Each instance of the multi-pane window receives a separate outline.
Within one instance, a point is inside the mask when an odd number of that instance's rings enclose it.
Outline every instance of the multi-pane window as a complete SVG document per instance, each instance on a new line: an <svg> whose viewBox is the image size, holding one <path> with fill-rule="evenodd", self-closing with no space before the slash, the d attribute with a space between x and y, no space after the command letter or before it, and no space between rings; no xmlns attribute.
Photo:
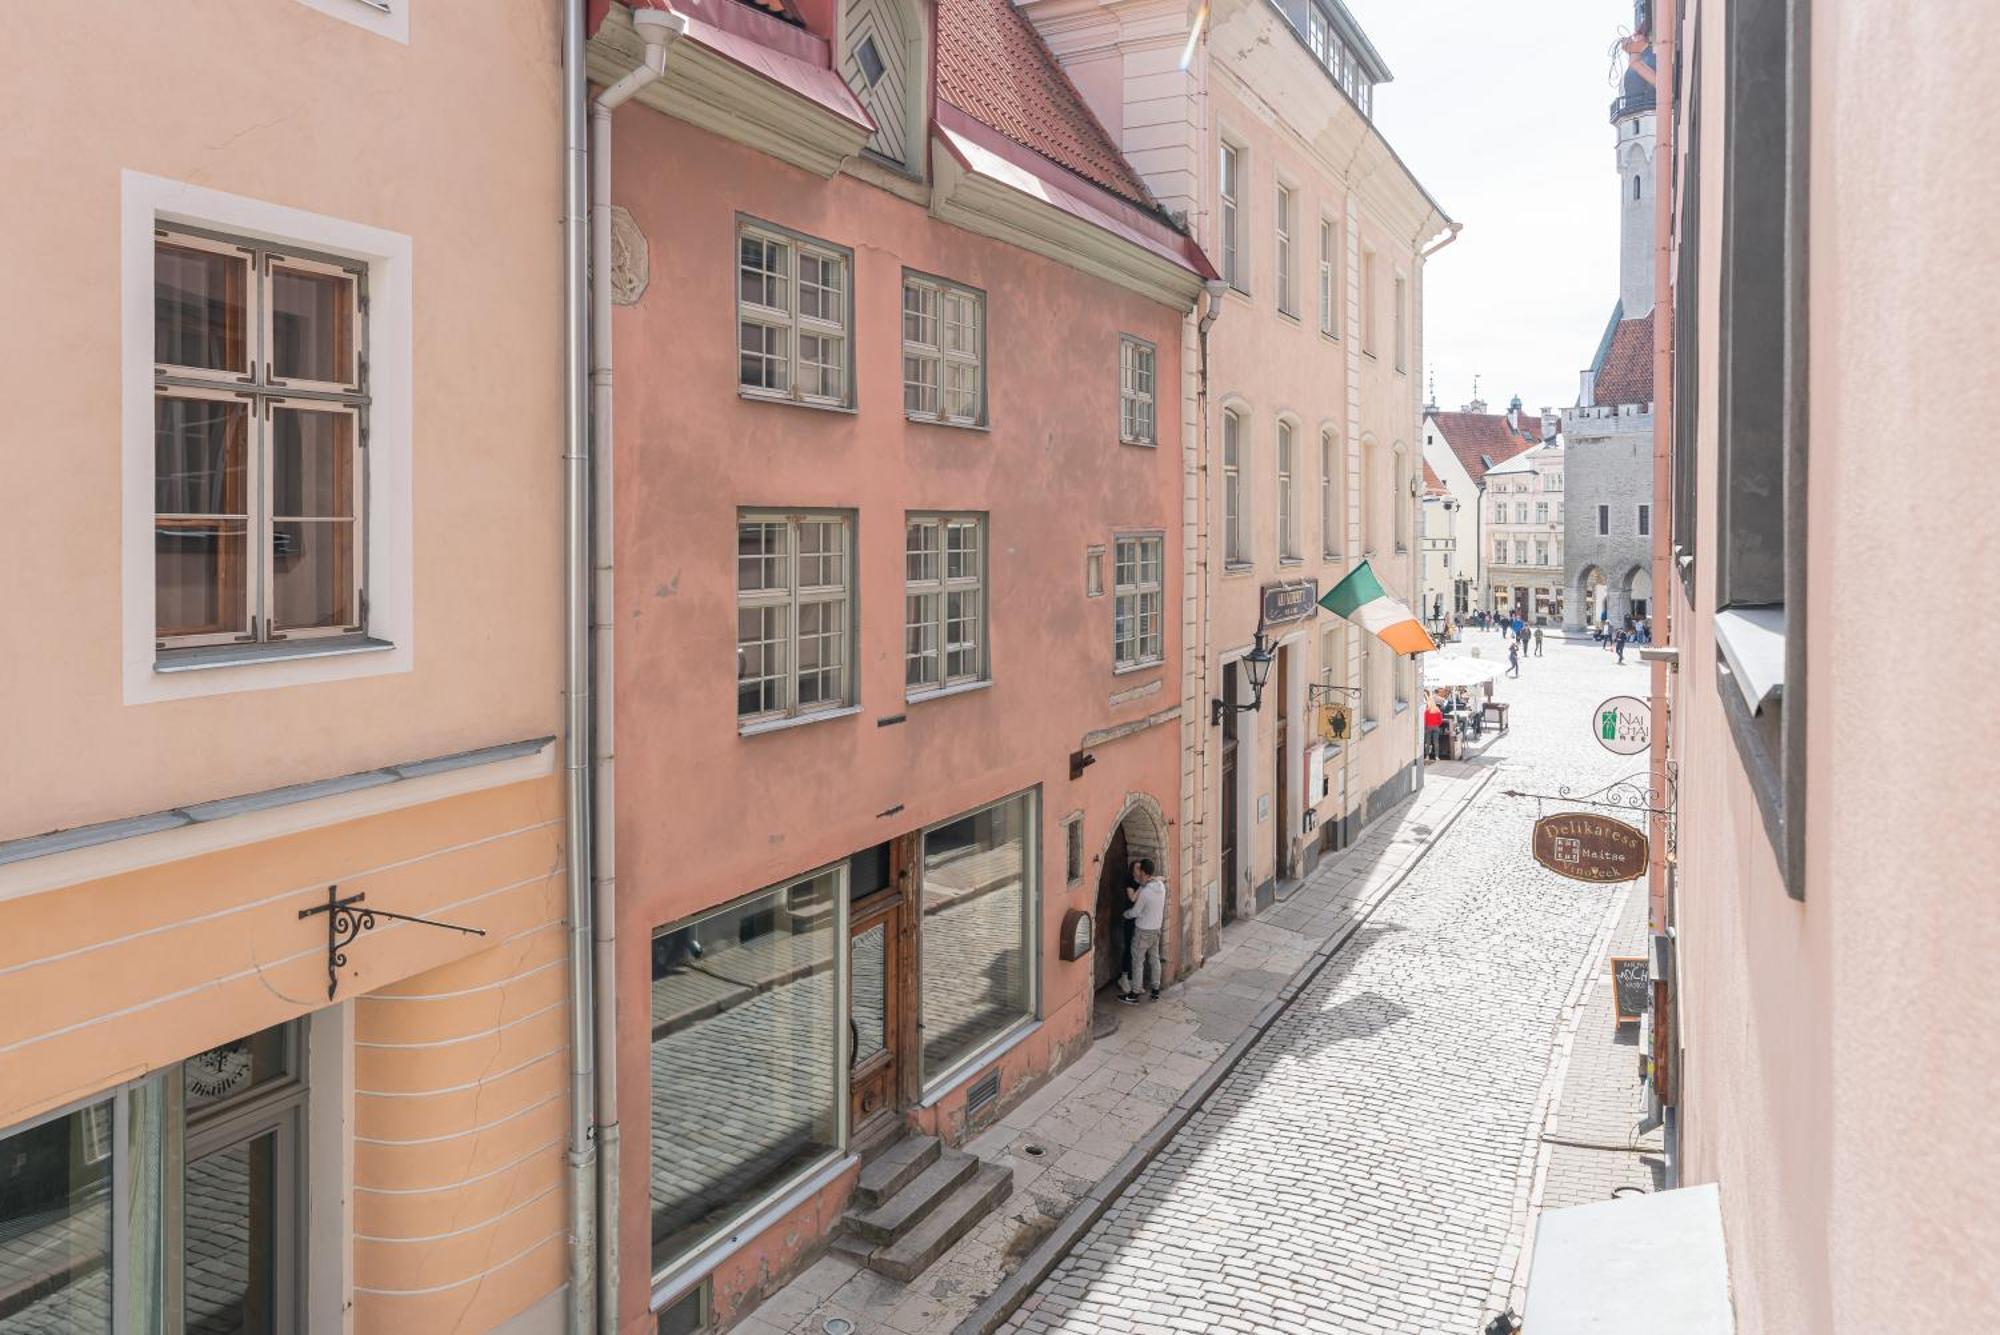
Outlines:
<svg viewBox="0 0 2000 1335"><path fill-rule="evenodd" d="M1247 291L1247 279L1240 252L1240 198L1241 150L1225 142L1221 148L1220 179L1219 187L1222 275L1223 279L1240 291Z"/></svg>
<svg viewBox="0 0 2000 1335"><path fill-rule="evenodd" d="M1376 258L1372 250L1363 254L1361 266L1361 285L1360 289L1362 337L1363 351L1371 355L1377 354L1376 278Z"/></svg>
<svg viewBox="0 0 2000 1335"><path fill-rule="evenodd" d="M738 717L740 722L759 722L813 714L846 706L851 698L851 521L842 515L744 513L738 522Z"/></svg>
<svg viewBox="0 0 2000 1335"><path fill-rule="evenodd" d="M367 611L365 542L367 417L366 296L362 266L247 242L162 230L154 244L155 368L155 623L158 648L293 640L364 631Z"/></svg>
<svg viewBox="0 0 2000 1335"><path fill-rule="evenodd" d="M1399 275L1394 282L1394 368L1399 371L1407 370L1408 319L1407 298L1407 280Z"/></svg>
<svg viewBox="0 0 2000 1335"><path fill-rule="evenodd" d="M1546 539L1535 539L1535 565L1540 566L1545 566L1549 564L1548 557L1548 543Z"/></svg>
<svg viewBox="0 0 2000 1335"><path fill-rule="evenodd" d="M1515 563L1519 565L1527 565L1527 541L1523 539L1515 539L1514 546Z"/></svg>
<svg viewBox="0 0 2000 1335"><path fill-rule="evenodd" d="M905 676L907 693L912 696L986 679L984 518L972 515L911 515L906 524L906 603Z"/></svg>
<svg viewBox="0 0 2000 1335"><path fill-rule="evenodd" d="M1548 522L1549 514L1549 507L1547 502L1537 502L1535 506L1535 522L1540 523Z"/></svg>
<svg viewBox="0 0 2000 1335"><path fill-rule="evenodd" d="M1152 444L1156 441L1156 408L1155 404L1156 352L1153 344L1127 336L1120 339L1120 440L1127 443Z"/></svg>
<svg viewBox="0 0 2000 1335"><path fill-rule="evenodd" d="M849 349L851 320L850 261L846 250L746 223L738 232L739 386L750 395L824 405L847 406L852 404Z"/></svg>
<svg viewBox="0 0 2000 1335"><path fill-rule="evenodd" d="M1325 14L1315 5L1308 5L1307 10L1308 43L1316 59L1325 64L1329 58L1329 44L1331 36Z"/></svg>
<svg viewBox="0 0 2000 1335"><path fill-rule="evenodd" d="M1276 188L1275 205L1276 237L1275 254L1277 302L1280 311L1289 314L1295 313L1296 309L1292 226L1293 190L1281 184Z"/></svg>
<svg viewBox="0 0 2000 1335"><path fill-rule="evenodd" d="M1281 559L1297 559L1299 553L1296 538L1296 503L1294 482L1295 466L1295 429L1292 423L1281 420L1277 427L1277 488L1279 555Z"/></svg>
<svg viewBox="0 0 2000 1335"><path fill-rule="evenodd" d="M1505 563L1507 546L1505 539L1497 539L1494 543L1494 562Z"/></svg>
<svg viewBox="0 0 2000 1335"><path fill-rule="evenodd" d="M1233 409L1225 409L1223 416L1223 444L1225 559L1230 564L1247 564L1249 559L1244 509L1245 483L1241 414Z"/></svg>
<svg viewBox="0 0 2000 1335"><path fill-rule="evenodd" d="M1545 489L1551 492L1558 492L1563 490L1563 475L1559 473L1552 473L1545 476Z"/></svg>
<svg viewBox="0 0 2000 1335"><path fill-rule="evenodd" d="M1318 269L1320 328L1323 334L1338 337L1338 329L1336 303L1337 249L1337 233L1333 222L1322 219L1319 230L1319 262Z"/></svg>
<svg viewBox="0 0 2000 1335"><path fill-rule="evenodd" d="M1507 512L1507 507L1505 501L1500 501L1495 504L1494 509L1494 519L1496 523L1502 523L1506 522Z"/></svg>
<svg viewBox="0 0 2000 1335"><path fill-rule="evenodd" d="M985 420L985 358L984 297L980 292L943 281L906 273L903 290L903 372L906 414L911 417L963 425L982 425Z"/></svg>
<svg viewBox="0 0 2000 1335"><path fill-rule="evenodd" d="M1344 517L1339 503L1341 474L1344 464L1336 437L1331 430L1322 432L1320 444L1321 458L1321 513L1323 540L1323 556L1337 559L1343 548Z"/></svg>
<svg viewBox="0 0 2000 1335"><path fill-rule="evenodd" d="M1524 502L1515 502L1515 522L1524 524L1528 522L1528 504Z"/></svg>
<svg viewBox="0 0 2000 1335"><path fill-rule="evenodd" d="M1114 568L1114 666L1121 669L1152 664L1163 660L1163 593L1164 539L1161 535L1119 536L1115 541Z"/></svg>

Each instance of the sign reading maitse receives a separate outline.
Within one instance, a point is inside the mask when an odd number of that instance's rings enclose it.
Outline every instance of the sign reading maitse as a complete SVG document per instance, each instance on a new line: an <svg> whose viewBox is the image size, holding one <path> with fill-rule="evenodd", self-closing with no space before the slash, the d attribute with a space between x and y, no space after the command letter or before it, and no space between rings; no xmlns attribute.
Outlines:
<svg viewBox="0 0 2000 1335"><path fill-rule="evenodd" d="M1594 883L1615 883L1633 880L1645 874L1649 860L1649 843L1645 833L1614 817L1572 811L1542 818L1533 827L1532 853L1536 861L1553 872L1576 880Z"/></svg>

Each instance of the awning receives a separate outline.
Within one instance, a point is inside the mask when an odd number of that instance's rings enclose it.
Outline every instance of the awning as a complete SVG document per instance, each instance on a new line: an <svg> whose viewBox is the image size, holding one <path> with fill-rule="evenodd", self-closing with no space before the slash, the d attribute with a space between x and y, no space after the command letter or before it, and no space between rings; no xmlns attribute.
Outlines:
<svg viewBox="0 0 2000 1335"><path fill-rule="evenodd" d="M1358 625L1381 640L1398 654L1409 655L1436 651L1437 645L1405 604L1387 594L1373 573L1370 563L1365 559L1318 601L1321 607Z"/></svg>
<svg viewBox="0 0 2000 1335"><path fill-rule="evenodd" d="M1543 1213L1535 1234L1522 1323L1531 1335L1596 1335L1609 1331L1641 1335L1730 1335L1734 1330L1718 1188L1711 1184L1638 1195Z"/></svg>
<svg viewBox="0 0 2000 1335"><path fill-rule="evenodd" d="M1501 672L1500 664L1467 657L1440 657L1425 658L1423 665L1423 683L1427 689L1442 689L1477 686L1498 678Z"/></svg>

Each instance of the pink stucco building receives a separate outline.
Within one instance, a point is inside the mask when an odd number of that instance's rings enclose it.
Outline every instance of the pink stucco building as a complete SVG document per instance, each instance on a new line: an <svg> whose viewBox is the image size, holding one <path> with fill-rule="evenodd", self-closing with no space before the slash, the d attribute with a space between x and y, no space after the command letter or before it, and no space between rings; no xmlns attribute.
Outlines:
<svg viewBox="0 0 2000 1335"><path fill-rule="evenodd" d="M956 1145L1088 1044L1105 950L1076 952L1107 878L1122 887L1128 854L1170 868L1178 848L1181 457L1181 328L1210 274L1005 0L793 6L698 0L655 81L613 121L615 520L617 983L622 1156L621 1327L649 1331L659 1310L729 1320L822 1248L848 1203L863 1154L926 1133ZM593 12L592 76L606 84L643 67L652 14L616 3Z"/></svg>

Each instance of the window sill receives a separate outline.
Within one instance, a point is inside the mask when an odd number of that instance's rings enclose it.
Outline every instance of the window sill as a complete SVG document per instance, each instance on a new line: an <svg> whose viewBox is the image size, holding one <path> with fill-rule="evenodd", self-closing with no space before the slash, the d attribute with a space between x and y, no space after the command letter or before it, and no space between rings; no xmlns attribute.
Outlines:
<svg viewBox="0 0 2000 1335"><path fill-rule="evenodd" d="M1119 443L1123 446L1151 449L1157 449L1158 441L1151 439L1127 438L1121 436Z"/></svg>
<svg viewBox="0 0 2000 1335"><path fill-rule="evenodd" d="M959 422L941 418L911 414L906 412L905 419L909 424L947 428L951 430L981 433L990 433L990 424L986 422Z"/></svg>
<svg viewBox="0 0 2000 1335"><path fill-rule="evenodd" d="M989 678L961 683L913 694L906 694L906 704L916 704L953 696L961 695L990 689L994 682Z"/></svg>
<svg viewBox="0 0 2000 1335"><path fill-rule="evenodd" d="M1305 563L1304 557L1294 556L1284 556L1279 558L1278 563L1279 567L1303 567Z"/></svg>
<svg viewBox="0 0 2000 1335"><path fill-rule="evenodd" d="M1159 668L1164 664L1164 656L1148 659L1120 665L1114 665L1113 676L1123 676Z"/></svg>
<svg viewBox="0 0 2000 1335"><path fill-rule="evenodd" d="M853 416L858 416L858 408L852 404L820 402L756 390L739 385L738 396L742 401L759 403Z"/></svg>
<svg viewBox="0 0 2000 1335"><path fill-rule="evenodd" d="M1378 721L1373 719L1364 719L1361 726L1360 733L1364 737L1376 730L1380 726Z"/></svg>
<svg viewBox="0 0 2000 1335"><path fill-rule="evenodd" d="M1278 315L1296 325L1302 325L1301 317L1295 309L1289 309L1281 304L1276 309Z"/></svg>
<svg viewBox="0 0 2000 1335"><path fill-rule="evenodd" d="M1751 717L1758 716L1782 697L1786 659L1785 614L1782 606L1734 608L1715 613L1713 633L1735 684Z"/></svg>
<svg viewBox="0 0 2000 1335"><path fill-rule="evenodd" d="M257 644L233 644L174 650L161 650L152 667L155 673L168 674L296 660L384 652L395 649L394 643L363 635L344 635Z"/></svg>
<svg viewBox="0 0 2000 1335"><path fill-rule="evenodd" d="M758 721L738 726L739 736L747 737L782 731L836 719L857 716L861 711L857 704L794 717Z"/></svg>
<svg viewBox="0 0 2000 1335"><path fill-rule="evenodd" d="M1394 713L1399 714L1406 712L1409 708L1409 702L1406 700L1399 699L1394 702Z"/></svg>
<svg viewBox="0 0 2000 1335"><path fill-rule="evenodd" d="M1222 573L1226 576L1240 576L1253 574L1255 569L1254 562L1236 560L1238 561L1225 561Z"/></svg>
<svg viewBox="0 0 2000 1335"><path fill-rule="evenodd" d="M1328 341L1336 344L1341 341L1340 335L1336 332L1322 328L1320 331L1322 337Z"/></svg>

